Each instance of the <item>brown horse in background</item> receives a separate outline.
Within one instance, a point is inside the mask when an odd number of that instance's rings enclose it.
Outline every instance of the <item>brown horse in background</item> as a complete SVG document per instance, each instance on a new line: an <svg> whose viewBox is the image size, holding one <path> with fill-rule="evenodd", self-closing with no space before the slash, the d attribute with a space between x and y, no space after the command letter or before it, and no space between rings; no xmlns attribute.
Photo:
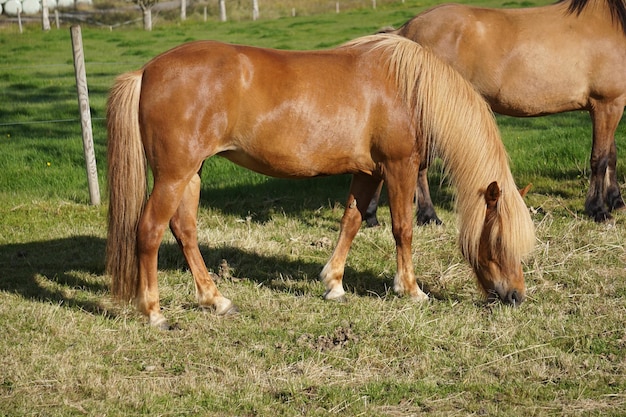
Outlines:
<svg viewBox="0 0 626 417"><path fill-rule="evenodd" d="M591 171L589 188L584 211L598 223L611 218L610 211L625 208L617 179L615 133L626 105L626 0L565 0L549 6L519 9L492 9L453 4L440 5L421 13L393 32L425 46L460 72L486 99L495 112L516 117L538 116L576 110L589 110L593 125L593 139L590 163ZM430 198L426 173L428 164L426 161L419 173L417 194L418 206L417 223L439 222ZM375 201L368 214L368 223L375 222Z"/></svg>
<svg viewBox="0 0 626 417"><path fill-rule="evenodd" d="M488 297L514 304L522 302L526 293L520 257L534 246L534 228L527 209L515 185L493 116L484 99L455 71L414 42L392 34L361 38L341 47L325 51L294 52L202 41L181 45L153 59L140 70L120 76L112 89L107 106L109 215L106 270L111 277L113 295L124 301L133 300L152 325L167 329L168 324L160 310L157 276L158 249L168 224L184 254L194 278L199 304L224 315L234 310L233 302L221 295L208 272L198 246L196 224L200 187L200 173L204 160L216 154L255 171L276 177L295 178L351 173L353 177L336 247L320 276L327 288L325 299L340 299L344 294L342 280L346 258L368 204L381 181L386 181L397 253L397 271L394 281L394 291L421 300L428 298L416 284L411 251L413 199L419 162L429 146L442 157L458 190L459 244ZM154 175L154 185L147 201L146 160Z"/></svg>

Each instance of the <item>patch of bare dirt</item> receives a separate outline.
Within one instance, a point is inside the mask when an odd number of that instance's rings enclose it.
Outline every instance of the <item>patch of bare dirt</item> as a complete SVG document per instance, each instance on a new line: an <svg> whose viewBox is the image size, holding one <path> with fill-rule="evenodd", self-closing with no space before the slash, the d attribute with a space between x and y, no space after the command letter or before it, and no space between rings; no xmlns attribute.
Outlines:
<svg viewBox="0 0 626 417"><path fill-rule="evenodd" d="M297 340L298 346L305 347L322 352L331 350L344 348L357 343L359 338L352 330L351 325L337 327L331 335L323 335L315 336L309 333L302 334Z"/></svg>

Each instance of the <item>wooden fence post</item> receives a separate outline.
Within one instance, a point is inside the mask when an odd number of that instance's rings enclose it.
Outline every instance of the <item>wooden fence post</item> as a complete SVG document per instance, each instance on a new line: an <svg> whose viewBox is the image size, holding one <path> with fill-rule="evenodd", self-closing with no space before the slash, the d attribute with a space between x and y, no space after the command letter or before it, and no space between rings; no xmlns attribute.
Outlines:
<svg viewBox="0 0 626 417"><path fill-rule="evenodd" d="M219 0L220 22L225 22L227 21L227 17L225 4L225 0Z"/></svg>
<svg viewBox="0 0 626 417"><path fill-rule="evenodd" d="M83 50L81 28L79 25L72 25L71 32L76 82L81 119L81 124L84 154L91 204L96 205L100 205L100 195L92 131L91 118Z"/></svg>
<svg viewBox="0 0 626 417"><path fill-rule="evenodd" d="M49 13L49 9L48 5L47 0L43 0L41 1L42 11L42 30L44 31L48 31L52 28L50 26Z"/></svg>
<svg viewBox="0 0 626 417"><path fill-rule="evenodd" d="M253 0L253 6L252 17L253 21L256 21L259 17L259 9L258 0Z"/></svg>

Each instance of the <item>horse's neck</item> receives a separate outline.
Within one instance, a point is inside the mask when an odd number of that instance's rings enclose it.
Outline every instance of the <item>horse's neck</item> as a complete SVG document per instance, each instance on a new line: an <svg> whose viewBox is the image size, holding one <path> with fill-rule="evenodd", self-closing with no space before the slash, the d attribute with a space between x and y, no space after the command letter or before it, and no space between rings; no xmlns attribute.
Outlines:
<svg viewBox="0 0 626 417"><path fill-rule="evenodd" d="M568 12L579 16L604 14L606 16L616 20L622 27L626 27L626 0L562 0L560 3L567 7Z"/></svg>

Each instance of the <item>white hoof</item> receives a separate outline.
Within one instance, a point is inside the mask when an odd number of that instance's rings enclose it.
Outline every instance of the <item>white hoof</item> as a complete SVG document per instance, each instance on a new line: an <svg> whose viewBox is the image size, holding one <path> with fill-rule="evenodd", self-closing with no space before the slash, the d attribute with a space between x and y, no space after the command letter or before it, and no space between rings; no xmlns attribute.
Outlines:
<svg viewBox="0 0 626 417"><path fill-rule="evenodd" d="M236 305L226 298L223 298L215 304L215 312L217 315L224 316L236 314L240 311L239 310Z"/></svg>
<svg viewBox="0 0 626 417"><path fill-rule="evenodd" d="M412 300L416 302L423 302L429 300L429 296L420 289L418 287L418 290L416 294L412 294L411 297Z"/></svg>
<svg viewBox="0 0 626 417"><path fill-rule="evenodd" d="M169 330L170 326L166 318L160 313L151 313L149 317L149 325L157 328L161 330Z"/></svg>
<svg viewBox="0 0 626 417"><path fill-rule="evenodd" d="M344 301L345 299L345 292L342 286L338 288L328 289L324 295L324 299L328 300L339 301Z"/></svg>

